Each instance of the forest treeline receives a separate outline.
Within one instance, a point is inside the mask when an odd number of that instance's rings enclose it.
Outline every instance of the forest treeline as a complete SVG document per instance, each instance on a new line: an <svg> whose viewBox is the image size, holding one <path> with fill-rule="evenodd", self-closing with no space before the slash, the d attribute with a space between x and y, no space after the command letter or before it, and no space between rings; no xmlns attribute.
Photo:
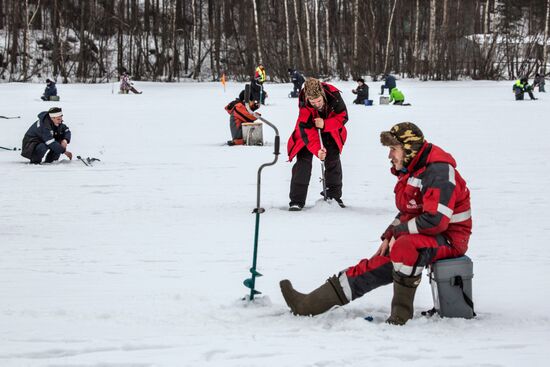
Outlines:
<svg viewBox="0 0 550 367"><path fill-rule="evenodd" d="M52 76L63 82L102 82L115 79L122 70L126 70L137 80L175 81L187 78L202 80L219 80L222 74L237 80L247 79L259 62L265 65L270 81L288 81L287 68L296 68L308 75L343 79L371 76L375 79L385 72L432 80L455 80L460 78L489 79L513 78L547 70L550 0L234 0L0 0L0 78L6 81L28 81Z"/></svg>

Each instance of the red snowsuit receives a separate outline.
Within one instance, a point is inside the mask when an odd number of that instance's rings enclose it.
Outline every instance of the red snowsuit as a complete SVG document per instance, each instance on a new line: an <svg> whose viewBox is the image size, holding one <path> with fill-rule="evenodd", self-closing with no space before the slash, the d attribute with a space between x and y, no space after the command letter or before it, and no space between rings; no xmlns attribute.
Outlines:
<svg viewBox="0 0 550 367"><path fill-rule="evenodd" d="M249 113L244 103L244 102L236 100L228 104L225 109L230 115L230 129L233 141L239 140L243 139L242 132L242 126L241 126L243 122L254 122L257 118L253 114ZM239 144L244 144L240 140Z"/></svg>
<svg viewBox="0 0 550 367"><path fill-rule="evenodd" d="M467 251L472 225L470 205L470 194L465 182L456 169L456 163L452 156L433 144L425 142L421 149L407 168L407 172L396 172L392 167L392 173L398 176L398 181L394 189L396 205L399 211L395 220L382 235L382 239L389 239L393 236L396 240L388 256L375 256L370 259L363 259L355 266L349 268L340 274L340 281L349 299L355 299L375 288L392 282L392 269L406 276L419 275L424 267L442 258L460 257Z"/></svg>
<svg viewBox="0 0 550 367"><path fill-rule="evenodd" d="M318 132L315 126L314 119L320 116L318 111L308 102L302 89L299 96L299 105L300 109L294 132L290 137L287 144L287 150L289 157L290 162L304 146L316 157L321 147ZM344 125L348 120L347 109L341 98L339 90L330 84L325 83L321 83L326 96L326 107L327 117L323 119L325 125L321 132L326 133L330 133L337 145L340 152L342 151L347 135L347 131Z"/></svg>
<svg viewBox="0 0 550 367"><path fill-rule="evenodd" d="M249 113L243 101L237 101L232 107L230 102L224 109L234 118L236 127L240 129L243 122L254 122L257 118L253 115Z"/></svg>

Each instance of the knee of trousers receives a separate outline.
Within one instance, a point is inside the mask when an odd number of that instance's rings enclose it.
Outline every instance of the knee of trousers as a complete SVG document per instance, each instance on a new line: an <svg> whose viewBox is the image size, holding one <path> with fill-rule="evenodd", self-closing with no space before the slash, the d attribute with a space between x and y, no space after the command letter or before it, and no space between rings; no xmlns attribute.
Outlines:
<svg viewBox="0 0 550 367"><path fill-rule="evenodd" d="M419 275L422 271L423 267L414 266L417 262L419 254L418 252L419 244L419 239L415 238L414 235L403 235L396 240L390 253L390 257L394 270L399 273L408 276L414 276Z"/></svg>
<svg viewBox="0 0 550 367"><path fill-rule="evenodd" d="M348 278L345 272L346 271L343 271L339 273L337 277L341 287L348 302L352 300L353 300L352 292Z"/></svg>
<svg viewBox="0 0 550 367"><path fill-rule="evenodd" d="M43 143L41 143L37 145L32 153L31 158L31 162L36 163L41 163L42 160L46 154L49 150L48 146Z"/></svg>

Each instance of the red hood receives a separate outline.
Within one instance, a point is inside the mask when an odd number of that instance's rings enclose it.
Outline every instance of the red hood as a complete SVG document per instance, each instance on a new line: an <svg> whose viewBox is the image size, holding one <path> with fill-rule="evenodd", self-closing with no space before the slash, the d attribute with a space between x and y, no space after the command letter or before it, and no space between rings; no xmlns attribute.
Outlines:
<svg viewBox="0 0 550 367"><path fill-rule="evenodd" d="M437 162L450 164L452 167L456 168L456 162L454 158L448 153L439 147L426 141L418 153L413 160L407 167L407 172L414 172L422 168L431 163ZM391 169L392 173L396 175L398 174L393 167Z"/></svg>

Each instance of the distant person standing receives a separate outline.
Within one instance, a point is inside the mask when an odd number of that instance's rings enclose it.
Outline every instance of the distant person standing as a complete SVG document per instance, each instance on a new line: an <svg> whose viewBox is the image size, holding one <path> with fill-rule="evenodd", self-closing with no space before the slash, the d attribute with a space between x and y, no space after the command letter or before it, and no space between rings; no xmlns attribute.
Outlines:
<svg viewBox="0 0 550 367"><path fill-rule="evenodd" d="M264 67L263 64L260 64L256 67L255 72L255 79L257 79L260 84L263 84L266 80L266 72Z"/></svg>
<svg viewBox="0 0 550 367"><path fill-rule="evenodd" d="M32 164L49 163L58 160L61 154L65 154L68 158L72 160L72 153L66 149L71 140L71 132L67 125L63 124L63 116L62 109L58 107L54 107L46 111L39 113L37 121L30 126L23 138L21 155L29 160Z"/></svg>
<svg viewBox="0 0 550 367"><path fill-rule="evenodd" d="M384 89L388 89L388 90L390 93L393 88L396 88L396 80L394 76L389 74L384 74L383 79L386 82L381 86L381 90L380 95L383 95L384 93Z"/></svg>
<svg viewBox="0 0 550 367"><path fill-rule="evenodd" d="M288 97L293 98L298 98L299 92L305 80L304 76L297 70L289 68L288 70L289 76L290 74L291 81L293 84L293 90Z"/></svg>
<svg viewBox="0 0 550 367"><path fill-rule="evenodd" d="M252 99L258 101L263 105L265 105L265 100L268 96L267 92L264 90L263 83L260 82L260 79L256 78L251 78L250 87L250 99Z"/></svg>
<svg viewBox="0 0 550 367"><path fill-rule="evenodd" d="M309 77L299 95L299 114L294 131L288 140L287 149L290 161L297 156L297 160L292 169L292 175L289 195L290 199L289 211L300 211L305 205L312 168L312 159L314 155L325 162L326 195L330 199L334 199L340 206L344 207L342 199L342 182L343 176L340 155L347 137L347 132L345 125L348 120L347 109L338 89L331 85Z"/></svg>
<svg viewBox="0 0 550 367"><path fill-rule="evenodd" d="M51 96L57 96L57 92L56 83L50 79L46 79L46 87L44 91L44 94L40 97L44 101L49 101Z"/></svg>
<svg viewBox="0 0 550 367"><path fill-rule="evenodd" d="M538 85L538 91L544 93L545 93L545 87L544 89L545 84L545 80L544 75L542 75L538 73L537 72L534 78L533 89L537 87Z"/></svg>
<svg viewBox="0 0 550 367"><path fill-rule="evenodd" d="M142 94L142 92L137 90L133 85L128 74L124 71L121 75L120 80L120 93L123 94L128 94L130 90L131 91L136 94Z"/></svg>
<svg viewBox="0 0 550 367"><path fill-rule="evenodd" d="M357 88L352 90L352 93L357 95L357 98L352 102L355 104L364 104L364 101L369 99L369 88L368 86L362 78L360 78L356 80L358 84Z"/></svg>

